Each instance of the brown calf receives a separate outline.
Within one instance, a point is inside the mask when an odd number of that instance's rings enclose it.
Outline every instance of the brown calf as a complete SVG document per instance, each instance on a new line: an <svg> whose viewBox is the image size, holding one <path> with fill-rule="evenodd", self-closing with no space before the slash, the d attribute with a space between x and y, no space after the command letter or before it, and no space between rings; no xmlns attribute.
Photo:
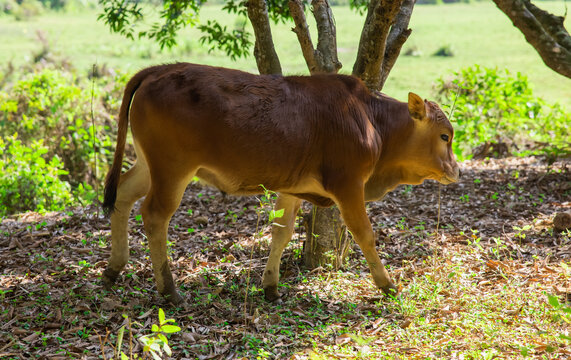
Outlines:
<svg viewBox="0 0 571 360"><path fill-rule="evenodd" d="M355 77L339 75L290 76L256 75L229 69L182 63L148 68L135 75L127 84L119 116L119 130L114 162L106 180L104 208L111 212L112 252L102 280L108 285L112 284L128 260L128 218L135 200L147 195L141 208L150 248L152 264L158 291L175 304L183 300L176 290L167 258L166 239L170 218L178 207L188 182L196 175L227 193L248 195L260 193L263 187L279 193L275 209L284 209L284 214L273 228L270 255L263 276L263 286L266 298L271 301L280 298L277 289L281 254L291 238L295 218L302 199L323 206L337 204L344 220L364 254L376 285L386 292L395 288L376 251L373 231L365 209L365 201L377 200L400 184L419 184L428 178L447 184L458 180L459 170L451 149L454 128L438 106L410 92L407 104L382 95L374 95ZM120 174L129 120L137 157L135 165L124 174Z"/></svg>

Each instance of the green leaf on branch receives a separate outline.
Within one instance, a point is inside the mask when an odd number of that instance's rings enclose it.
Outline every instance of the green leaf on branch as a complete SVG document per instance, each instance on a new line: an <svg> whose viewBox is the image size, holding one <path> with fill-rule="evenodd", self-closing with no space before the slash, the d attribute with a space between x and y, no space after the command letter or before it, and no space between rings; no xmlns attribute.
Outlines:
<svg viewBox="0 0 571 360"><path fill-rule="evenodd" d="M229 31L227 26L223 26L215 20L208 20L206 24L198 26L198 29L204 34L199 40L201 44L205 44L210 45L209 52L216 50L222 50L233 60L243 57L247 57L250 53L250 49L252 45L252 41L250 39L250 34L242 27Z"/></svg>

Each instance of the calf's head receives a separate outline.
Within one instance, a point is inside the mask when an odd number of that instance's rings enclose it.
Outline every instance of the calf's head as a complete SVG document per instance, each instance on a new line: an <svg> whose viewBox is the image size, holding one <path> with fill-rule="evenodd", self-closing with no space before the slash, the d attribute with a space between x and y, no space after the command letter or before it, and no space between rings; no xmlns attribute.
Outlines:
<svg viewBox="0 0 571 360"><path fill-rule="evenodd" d="M412 130L406 142L404 161L403 168L407 169L407 183L414 184L420 183L425 179L434 179L443 184L448 184L459 181L459 168L452 150L452 143L454 135L453 127L447 117L436 103L424 100L414 93L409 93L408 105L409 113L413 121Z"/></svg>

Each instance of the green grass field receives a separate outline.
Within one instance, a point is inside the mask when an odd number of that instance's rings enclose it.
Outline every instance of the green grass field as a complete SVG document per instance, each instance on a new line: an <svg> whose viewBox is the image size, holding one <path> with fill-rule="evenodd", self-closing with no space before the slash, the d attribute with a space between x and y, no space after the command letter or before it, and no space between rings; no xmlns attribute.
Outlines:
<svg viewBox="0 0 571 360"><path fill-rule="evenodd" d="M430 6L416 5L411 22L412 34L403 48L403 52L412 47L421 52L420 57L401 56L391 74L384 88L386 93L401 99L405 98L408 91L414 91L425 97L432 97L432 86L436 79L447 76L460 69L475 64L492 67L508 68L513 72L520 72L528 76L533 86L535 94L553 102L558 101L571 109L571 81L547 68L535 51L525 40L523 36L491 2ZM87 71L93 63L104 64L123 71L132 72L152 64L179 61L186 61L237 68L253 72L257 71L253 57L234 62L221 52L210 53L199 44L199 32L191 29L181 32L178 47L161 53L157 45L148 40L129 41L116 34L111 34L104 24L96 20L98 11L93 9L72 13L47 13L27 21L17 21L8 16L0 17L0 62L4 64L8 61L18 64L27 61L42 48L37 35L38 30L45 34L54 53L67 58L69 62L81 70ZM355 58L363 17L343 7L335 7L334 12L337 24L339 56L343 64L341 72L350 73ZM306 67L290 23L274 26L274 40L286 74L307 73ZM219 7L207 6L202 9L202 19L227 17L226 23L231 26L238 20L222 12ZM561 16L565 11L565 4L561 1L544 1L540 6ZM437 57L431 55L443 46L449 46L455 55L451 57ZM569 29L571 22L568 17L566 24Z"/></svg>

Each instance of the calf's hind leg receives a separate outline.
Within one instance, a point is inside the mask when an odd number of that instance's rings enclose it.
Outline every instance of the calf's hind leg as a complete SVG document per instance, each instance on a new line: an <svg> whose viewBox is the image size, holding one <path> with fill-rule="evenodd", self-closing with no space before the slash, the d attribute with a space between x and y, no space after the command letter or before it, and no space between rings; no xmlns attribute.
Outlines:
<svg viewBox="0 0 571 360"><path fill-rule="evenodd" d="M166 179L158 176L152 176L152 186L143 204L142 213L145 230L147 234L151 257L153 271L158 292L173 304L180 304L184 299L177 293L167 256L167 233L170 220L179 205L188 182L172 178Z"/></svg>
<svg viewBox="0 0 571 360"><path fill-rule="evenodd" d="M115 203L115 209L111 216L111 253L106 270L103 273L102 279L105 286L110 287L115 281L127 262L129 257L128 230L128 220L134 203L148 192L150 185L149 170L146 162L143 157L139 156L136 163L131 169L121 176L119 185L117 191L117 199Z"/></svg>

